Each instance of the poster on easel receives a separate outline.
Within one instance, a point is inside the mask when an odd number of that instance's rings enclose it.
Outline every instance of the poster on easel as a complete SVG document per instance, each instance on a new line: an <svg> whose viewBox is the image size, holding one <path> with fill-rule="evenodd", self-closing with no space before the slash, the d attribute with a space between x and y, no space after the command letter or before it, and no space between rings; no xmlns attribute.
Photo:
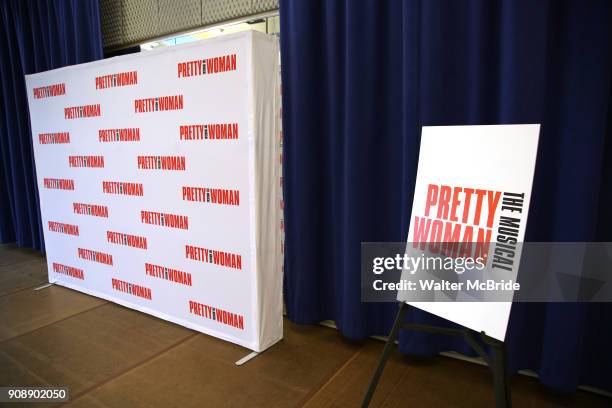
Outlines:
<svg viewBox="0 0 612 408"><path fill-rule="evenodd" d="M415 279L415 271L403 271L402 280L417 280L438 289L427 293L404 290L398 291L398 300L499 340L504 341L511 308L513 292L518 289L517 277L527 222L537 151L540 125L535 124L519 125L445 126L423 127L414 197L406 249L407 256L424 264L431 259L433 265L451 265L444 275L433 273L426 268L420 268ZM466 262L470 262L471 270L466 271Z"/></svg>

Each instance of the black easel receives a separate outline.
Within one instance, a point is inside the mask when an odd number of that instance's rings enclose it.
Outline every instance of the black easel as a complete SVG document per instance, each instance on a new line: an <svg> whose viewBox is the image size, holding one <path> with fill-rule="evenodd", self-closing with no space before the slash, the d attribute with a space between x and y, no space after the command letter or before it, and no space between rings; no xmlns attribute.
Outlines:
<svg viewBox="0 0 612 408"><path fill-rule="evenodd" d="M410 307L407 303L402 302L377 367L362 403L362 408L367 408L372 398L393 346L398 336L400 329L407 329L458 336L463 337L472 348L485 360L492 371L494 380L495 406L498 408L511 408L511 394L506 370L505 349L504 343L488 336L483 331L480 335L481 340L490 347L492 353L487 353L470 330L466 329L446 328L420 324L413 324L403 323L405 314Z"/></svg>

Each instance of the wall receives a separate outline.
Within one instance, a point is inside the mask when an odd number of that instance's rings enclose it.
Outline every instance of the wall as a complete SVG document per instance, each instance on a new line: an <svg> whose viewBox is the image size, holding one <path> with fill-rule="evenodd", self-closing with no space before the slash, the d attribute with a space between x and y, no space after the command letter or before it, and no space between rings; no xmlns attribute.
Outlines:
<svg viewBox="0 0 612 408"><path fill-rule="evenodd" d="M145 42L151 39L204 26L241 18L278 9L278 0L100 0L100 12L105 51L114 50Z"/></svg>

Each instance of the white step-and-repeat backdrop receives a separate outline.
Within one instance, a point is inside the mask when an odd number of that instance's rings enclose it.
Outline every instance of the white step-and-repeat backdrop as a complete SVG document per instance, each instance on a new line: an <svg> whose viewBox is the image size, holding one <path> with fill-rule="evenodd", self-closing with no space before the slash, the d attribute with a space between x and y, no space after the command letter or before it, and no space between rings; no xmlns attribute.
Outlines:
<svg viewBox="0 0 612 408"><path fill-rule="evenodd" d="M63 68L26 77L35 160L50 282L106 299L259 351L263 350L282 338L281 214L279 200L280 182L278 111L278 40L253 31L184 45Z"/></svg>

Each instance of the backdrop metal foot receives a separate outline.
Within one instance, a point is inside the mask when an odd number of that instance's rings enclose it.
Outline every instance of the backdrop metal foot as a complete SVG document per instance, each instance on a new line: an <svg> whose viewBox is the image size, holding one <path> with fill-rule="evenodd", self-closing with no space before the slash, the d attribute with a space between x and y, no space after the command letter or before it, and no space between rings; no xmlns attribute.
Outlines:
<svg viewBox="0 0 612 408"><path fill-rule="evenodd" d="M56 283L52 282L51 282L35 288L32 290L37 291L38 291L54 285Z"/></svg>
<svg viewBox="0 0 612 408"><path fill-rule="evenodd" d="M259 355L259 354L260 353L252 351L251 353L235 362L236 367L237 366L240 366L251 360Z"/></svg>

